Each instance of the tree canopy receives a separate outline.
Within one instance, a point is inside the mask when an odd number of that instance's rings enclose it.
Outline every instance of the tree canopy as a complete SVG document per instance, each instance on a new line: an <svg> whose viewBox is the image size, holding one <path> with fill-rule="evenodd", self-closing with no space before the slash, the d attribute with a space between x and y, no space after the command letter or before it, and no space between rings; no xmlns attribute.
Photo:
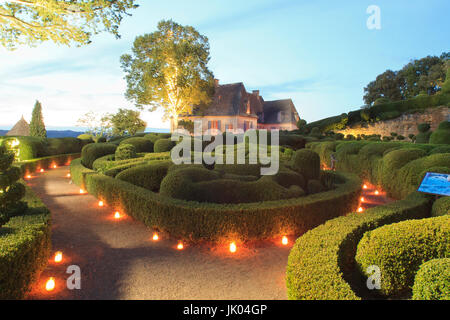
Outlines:
<svg viewBox="0 0 450 320"><path fill-rule="evenodd" d="M388 70L377 76L376 80L369 83L364 89L364 100L366 104L370 105L380 98L385 98L394 101L409 99L418 95L422 92L431 95L440 91L445 80L447 69L447 62L450 57L450 52L443 53L440 57L434 56L430 56L420 59L413 60L404 66L401 70L397 71Z"/></svg>
<svg viewBox="0 0 450 320"><path fill-rule="evenodd" d="M90 43L92 35L105 30L120 38L118 29L124 15L130 15L128 10L137 8L139 6L134 4L135 0L46 0L5 0L0 6L0 44L9 49L13 49L22 44L33 45L49 40L59 44L69 45L73 43L81 45Z"/></svg>
<svg viewBox="0 0 450 320"><path fill-rule="evenodd" d="M127 86L126 97L134 102L138 107L149 106L149 110L153 111L160 107L164 110L164 120L171 119L174 126L178 123L177 119L179 114L191 113L195 106L209 103L214 92L213 74L207 67L210 57L210 49L208 39L192 27L180 25L170 20L159 22L157 31L136 38L132 50L132 54L126 54L121 57L122 67L126 75Z"/></svg>
<svg viewBox="0 0 450 320"><path fill-rule="evenodd" d="M109 116L109 120L111 124L112 130L113 135L123 135L127 133L134 136L137 132L141 132L145 131L147 123L140 118L140 112L128 109L120 109L117 113Z"/></svg>
<svg viewBox="0 0 450 320"><path fill-rule="evenodd" d="M106 114L99 114L92 111L89 111L80 118L79 118L77 122L77 126L84 127L86 128L86 133L92 135L96 140L100 137L106 136L110 133L111 129L111 124L109 120L109 116Z"/></svg>
<svg viewBox="0 0 450 320"><path fill-rule="evenodd" d="M36 101L35 105L32 112L32 118L30 124L30 136L45 138L47 137L47 134L44 121L43 119L42 110L42 106L40 102Z"/></svg>

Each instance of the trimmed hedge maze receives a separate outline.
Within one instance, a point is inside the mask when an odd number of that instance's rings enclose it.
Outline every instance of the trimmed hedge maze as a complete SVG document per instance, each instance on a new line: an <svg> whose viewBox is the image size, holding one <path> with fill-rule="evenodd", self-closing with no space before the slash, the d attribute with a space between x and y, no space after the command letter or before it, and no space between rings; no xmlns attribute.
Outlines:
<svg viewBox="0 0 450 320"><path fill-rule="evenodd" d="M433 203L434 197L415 192L425 172L429 171L450 173L450 152L441 145L425 145L405 143L386 143L362 141L354 142L329 142L311 143L307 147L317 152L323 163L328 165L332 152L337 157L337 169L358 174L362 178L380 186L391 195L401 200L366 210L363 214L353 213L347 216L333 219L301 236L296 242L289 256L286 281L289 299L348 299L381 298L444 299L448 296L450 281L448 268L443 275L433 272L427 262L437 258L437 262L429 262L442 270L450 253L448 197L443 197ZM381 272L381 290L369 291L366 286L367 266L377 265Z"/></svg>
<svg viewBox="0 0 450 320"><path fill-rule="evenodd" d="M28 205L28 210L21 215L13 217L5 224L0 227L0 300L5 299L22 299L29 290L32 283L36 280L47 264L47 261L50 255L51 244L50 235L50 213L38 197L26 186L26 194L24 200Z"/></svg>
<svg viewBox="0 0 450 320"><path fill-rule="evenodd" d="M82 160L78 159L72 162L71 171L73 181L98 198L103 200L111 206L119 209L150 227L167 232L173 236L192 241L200 241L204 240L218 242L231 238L243 241L270 238L288 234L301 234L327 220L347 213L356 208L361 190L361 180L352 174L329 173L336 184L335 189L315 194L282 200L247 203L216 203L182 200L156 193L159 182L166 171L178 174L186 170L199 169L194 166L172 166L166 161L135 166L118 174L115 178L90 169L82 165ZM221 172L236 183L245 176L236 177L236 172ZM98 168L108 164L107 156L99 159L103 164L95 163L94 167ZM136 180L136 177L145 174L155 180ZM201 169L213 175L215 170L207 170L200 165ZM133 184L125 181L132 180ZM164 187L163 181L160 189Z"/></svg>

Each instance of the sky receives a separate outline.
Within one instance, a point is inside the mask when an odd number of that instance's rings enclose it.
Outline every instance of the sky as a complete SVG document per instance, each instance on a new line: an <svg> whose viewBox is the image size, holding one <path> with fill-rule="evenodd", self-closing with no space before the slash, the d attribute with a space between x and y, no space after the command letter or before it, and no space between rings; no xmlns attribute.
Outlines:
<svg viewBox="0 0 450 320"><path fill-rule="evenodd" d="M398 70L412 59L439 54L450 49L450 18L450 0L354 0L350 1L298 0L190 0L138 0L139 8L132 11L132 17L125 17L120 28L121 39L117 40L112 34L104 33L94 36L92 44L81 47L58 46L48 41L33 48L23 46L13 52L0 47L0 128L8 129L18 121L22 115L30 122L33 104L38 100L42 103L45 122L48 129L76 129L77 121L86 112L113 113L120 108L134 108L133 102L125 100L126 83L120 64L120 55L129 53L136 36L155 31L159 20L171 19L181 24L194 26L200 33L208 37L211 49L210 69L222 84L243 82L248 92L258 89L265 100L292 98L301 118L310 122L356 109L363 105L363 88L385 69ZM162 122L162 112L143 111L142 116L150 128L169 128L169 123ZM380 29L369 29L366 24L370 16L366 10L371 4L380 7Z"/></svg>

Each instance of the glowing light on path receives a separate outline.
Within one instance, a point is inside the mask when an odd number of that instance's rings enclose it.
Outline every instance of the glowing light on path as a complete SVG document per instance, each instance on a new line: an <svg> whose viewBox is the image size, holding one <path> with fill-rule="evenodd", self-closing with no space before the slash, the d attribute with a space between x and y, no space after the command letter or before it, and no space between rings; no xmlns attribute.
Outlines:
<svg viewBox="0 0 450 320"><path fill-rule="evenodd" d="M362 196L360 199L361 202L364 202L365 200L364 196L363 198Z"/></svg>
<svg viewBox="0 0 450 320"><path fill-rule="evenodd" d="M229 247L229 249L231 253L235 253L237 249L235 242L232 242Z"/></svg>
<svg viewBox="0 0 450 320"><path fill-rule="evenodd" d="M51 291L55 289L55 279L52 277L50 277L49 280L47 280L45 288L47 291Z"/></svg>
<svg viewBox="0 0 450 320"><path fill-rule="evenodd" d="M114 217L116 219L120 219L121 217L120 212L116 211L118 212L115 212Z"/></svg>
<svg viewBox="0 0 450 320"><path fill-rule="evenodd" d="M103 201L99 201L98 205L100 206L98 207L103 207L104 206L104 202Z"/></svg>
<svg viewBox="0 0 450 320"><path fill-rule="evenodd" d="M360 206L357 210L358 213L360 213L364 211L365 210L361 207Z"/></svg>
<svg viewBox="0 0 450 320"><path fill-rule="evenodd" d="M289 244L287 243L289 242L287 237L285 236L283 236L282 240L282 244L285 245Z"/></svg>
<svg viewBox="0 0 450 320"><path fill-rule="evenodd" d="M375 195L379 195L380 193L377 189L375 192Z"/></svg>
<svg viewBox="0 0 450 320"><path fill-rule="evenodd" d="M85 190L81 189L79 191L80 194L85 194Z"/></svg>
<svg viewBox="0 0 450 320"><path fill-rule="evenodd" d="M157 233L154 233L152 238L154 241L158 241L159 239L159 237Z"/></svg>
<svg viewBox="0 0 450 320"><path fill-rule="evenodd" d="M27 179L31 179L33 177L31 175L27 175L26 178Z"/></svg>
<svg viewBox="0 0 450 320"><path fill-rule="evenodd" d="M363 186L363 189L368 189L368 187L365 183Z"/></svg>
<svg viewBox="0 0 450 320"><path fill-rule="evenodd" d="M177 246L178 251L179 250L183 250L184 248L184 247L183 243L179 242Z"/></svg>
<svg viewBox="0 0 450 320"><path fill-rule="evenodd" d="M70 172L69 174L68 172L67 177L70 178L71 176Z"/></svg>
<svg viewBox="0 0 450 320"><path fill-rule="evenodd" d="M56 253L54 259L54 260L56 263L60 263L62 260L62 253L63 252L59 251L57 252Z"/></svg>
<svg viewBox="0 0 450 320"><path fill-rule="evenodd" d="M44 169L40 169L40 172L43 173L44 171Z"/></svg>

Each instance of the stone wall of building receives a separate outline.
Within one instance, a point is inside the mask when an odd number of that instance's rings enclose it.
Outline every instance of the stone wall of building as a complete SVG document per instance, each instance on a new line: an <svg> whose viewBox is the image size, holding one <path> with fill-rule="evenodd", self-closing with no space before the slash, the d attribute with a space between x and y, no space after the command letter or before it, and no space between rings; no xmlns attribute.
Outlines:
<svg viewBox="0 0 450 320"><path fill-rule="evenodd" d="M406 114L394 119L372 123L363 124L363 125L360 124L341 130L334 131L346 135L350 134L356 136L359 134L363 134L367 135L378 134L382 136L390 136L392 132L394 132L407 138L410 133L416 135L418 132L417 125L421 123L430 123L432 132L436 129L440 123L446 120L450 122L450 108L445 106L438 107L426 109L424 113Z"/></svg>

